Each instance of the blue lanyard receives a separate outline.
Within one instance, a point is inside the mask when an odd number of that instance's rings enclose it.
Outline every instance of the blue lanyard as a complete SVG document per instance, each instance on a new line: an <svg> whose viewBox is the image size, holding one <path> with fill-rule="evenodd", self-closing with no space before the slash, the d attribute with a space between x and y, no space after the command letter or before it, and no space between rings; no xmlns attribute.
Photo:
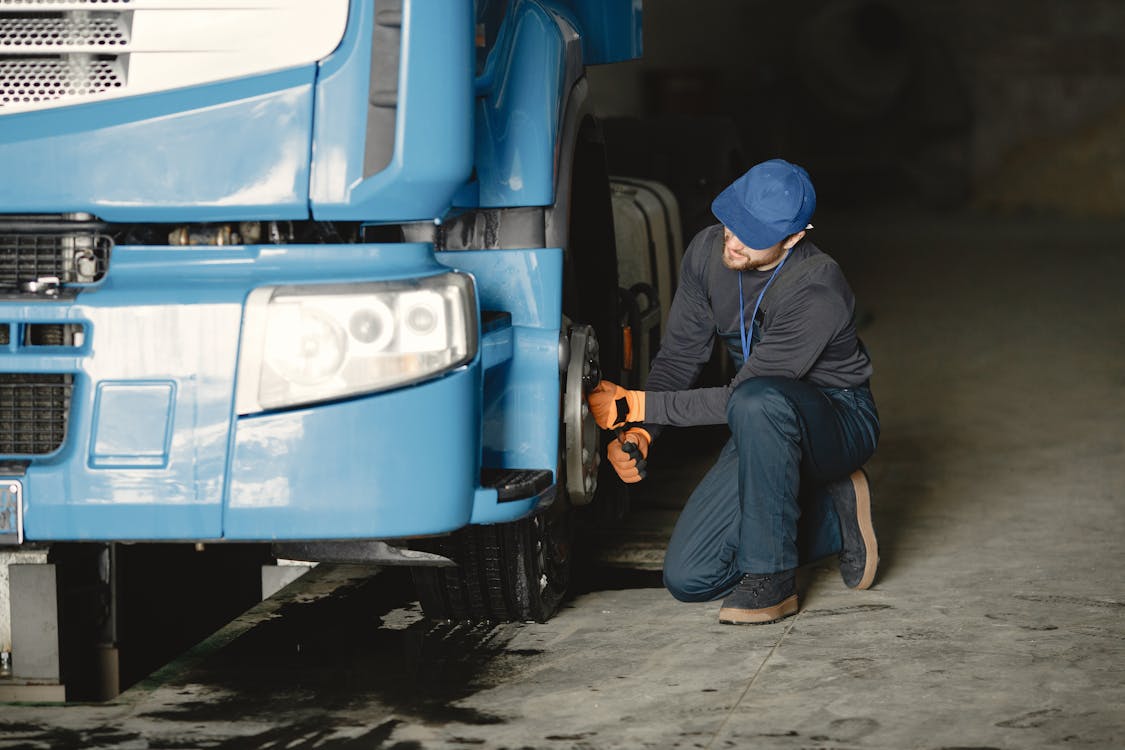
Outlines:
<svg viewBox="0 0 1125 750"><path fill-rule="evenodd" d="M741 345L743 356L743 364L747 361L749 356L751 335L747 329L744 311L743 284L742 280L743 274L740 270L738 278L739 286L739 303ZM766 292L790 255L787 249L786 254L771 275L758 296L751 319L751 330L759 308Z"/></svg>

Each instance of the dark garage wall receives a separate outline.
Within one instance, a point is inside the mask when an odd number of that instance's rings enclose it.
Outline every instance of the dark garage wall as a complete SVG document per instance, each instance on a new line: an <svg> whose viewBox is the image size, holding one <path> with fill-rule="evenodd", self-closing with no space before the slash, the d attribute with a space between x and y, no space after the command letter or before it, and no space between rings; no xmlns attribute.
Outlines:
<svg viewBox="0 0 1125 750"><path fill-rule="evenodd" d="M823 193L838 205L887 201L1021 213L1030 211L1078 216L1125 217L1125 3L1118 0L829 0L789 3L748 0L645 0L645 60L593 70L590 76L599 110L605 115L725 114L732 118L749 162L779 154L808 165Z"/></svg>

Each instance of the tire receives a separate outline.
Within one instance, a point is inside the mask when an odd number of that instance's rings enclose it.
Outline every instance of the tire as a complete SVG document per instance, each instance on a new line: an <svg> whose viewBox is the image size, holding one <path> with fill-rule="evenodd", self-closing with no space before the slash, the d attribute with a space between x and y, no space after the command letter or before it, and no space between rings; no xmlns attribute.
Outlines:
<svg viewBox="0 0 1125 750"><path fill-rule="evenodd" d="M454 568L415 568L412 572L423 612L431 619L465 622L546 621L556 612L569 586L571 563L571 511L555 511L561 499L546 510L515 522L486 526L471 526L428 544L427 549L450 558L459 564Z"/></svg>

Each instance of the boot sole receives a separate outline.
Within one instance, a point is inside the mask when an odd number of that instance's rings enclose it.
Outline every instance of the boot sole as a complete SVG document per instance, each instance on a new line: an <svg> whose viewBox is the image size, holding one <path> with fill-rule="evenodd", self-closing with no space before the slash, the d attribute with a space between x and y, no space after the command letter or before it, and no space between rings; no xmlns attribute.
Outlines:
<svg viewBox="0 0 1125 750"><path fill-rule="evenodd" d="M794 594L776 605L769 607L754 610L731 608L721 608L719 614L719 621L723 624L766 624L776 622L788 616L795 614L798 610L798 595Z"/></svg>
<svg viewBox="0 0 1125 750"><path fill-rule="evenodd" d="M861 469L850 475L855 492L858 524L866 550L864 571L860 580L853 588L860 590L868 589L873 584L879 562L878 547L874 529L871 506L870 487L865 472Z"/></svg>

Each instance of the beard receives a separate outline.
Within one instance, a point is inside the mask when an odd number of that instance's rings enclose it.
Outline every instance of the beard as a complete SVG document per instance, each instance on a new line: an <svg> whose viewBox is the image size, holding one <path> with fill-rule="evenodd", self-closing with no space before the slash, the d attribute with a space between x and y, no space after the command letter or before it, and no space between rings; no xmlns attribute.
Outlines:
<svg viewBox="0 0 1125 750"><path fill-rule="evenodd" d="M739 271L754 270L759 265L748 259L744 258L732 259L728 254L724 252L723 257L723 263L729 270Z"/></svg>
<svg viewBox="0 0 1125 750"><path fill-rule="evenodd" d="M737 253L728 253L725 248L722 254L722 259L724 266L731 270L738 271L757 270L763 266L769 265L778 261L781 254L760 259L752 259Z"/></svg>

